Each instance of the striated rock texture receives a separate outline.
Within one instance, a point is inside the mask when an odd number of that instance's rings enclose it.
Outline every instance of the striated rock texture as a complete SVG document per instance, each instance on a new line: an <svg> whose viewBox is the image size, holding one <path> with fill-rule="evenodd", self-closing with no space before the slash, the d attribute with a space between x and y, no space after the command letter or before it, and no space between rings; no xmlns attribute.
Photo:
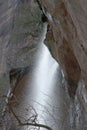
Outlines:
<svg viewBox="0 0 87 130"><path fill-rule="evenodd" d="M38 6L39 5L32 0L24 1L22 1L20 0L16 8L13 21L13 30L11 35L10 42L8 46L9 46L8 55L7 60L8 58L7 64L8 64L10 68L25 67L30 65L31 64L32 64L33 59L37 50L38 43L40 32L41 34L41 29L40 25L41 19L41 12Z"/></svg>
<svg viewBox="0 0 87 130"><path fill-rule="evenodd" d="M13 0L7 0L7 4L5 0L4 1L2 0L0 2L0 74L3 73L7 72L6 71L6 67L7 69L6 64L6 57L8 49L8 44L9 42L12 29L12 24L13 16L16 5L15 1Z"/></svg>
<svg viewBox="0 0 87 130"><path fill-rule="evenodd" d="M2 99L4 94L5 95L6 95L10 86L9 76L9 72L14 69L14 73L16 73L14 68L18 68L17 70L21 72L23 75L25 72L27 70L23 68L26 68L31 69L31 67L33 64L35 56L36 53L38 48L38 44L39 36L41 32L41 16L42 14L40 9L39 8L37 3L32 0L0 0L0 118L1 120L1 116L5 97ZM19 75L17 75L17 76L19 80Z"/></svg>
<svg viewBox="0 0 87 130"><path fill-rule="evenodd" d="M82 130L82 129L86 130L87 128L87 115L87 60L86 62L87 56L87 43L86 45L87 35L87 1L85 0L37 0L46 17L48 18L49 28L48 26L48 31L45 43L46 43L48 47L54 58L58 61L60 65L63 70L65 77L68 83L68 88L70 96L75 98L73 99L75 99L71 114L72 114L73 120L73 124L74 128L71 129L74 130ZM11 69L16 68L17 68L18 72L21 73L20 68L18 67L21 67L23 71L24 69L23 67L31 66L29 65L33 64L35 54L37 50L38 37L41 32L41 28L40 24L41 20L41 12L38 6L34 0L0 0L0 95L1 97L5 90L6 92L6 87L8 90L9 84L9 80L8 73ZM14 72L18 79L20 78L16 70L14 70ZM74 110L74 115L73 113Z"/></svg>
<svg viewBox="0 0 87 130"><path fill-rule="evenodd" d="M0 3L0 76L10 71L11 69L16 68L22 67L26 67L32 64L35 54L38 48L38 45L39 35L41 32L41 12L39 8L37 3L32 0L7 0L7 3L5 0L1 0Z"/></svg>
<svg viewBox="0 0 87 130"><path fill-rule="evenodd" d="M9 44L12 28L12 22L14 11L16 7L16 2L14 0L10 0L4 1L6 0L0 0L0 121L1 123L1 118L3 106L5 105L4 99L6 98L2 95L6 95L7 92L10 85L9 82L9 77L6 71L7 69L7 62L6 64L7 60L6 57L8 54L7 55L8 50L9 46L8 48L8 42Z"/></svg>
<svg viewBox="0 0 87 130"><path fill-rule="evenodd" d="M53 42L49 43L49 45L48 45L53 55L60 64L62 66L65 76L69 83L72 88L72 83L74 86L72 89L74 89L72 93L75 94L75 89L76 91L75 87L80 78L86 81L85 82L86 84L87 80L86 82L87 72L87 64L86 59L87 55L86 50L87 52L86 39L87 38L86 33L87 29L86 28L86 20L87 22L86 15L87 11L86 10L87 7L85 5L87 4L85 0L74 1L70 0L50 0L52 1L46 0L39 0L39 2L41 5L45 14L48 18L48 19L50 26L50 32L48 32L47 37L48 37L47 41L51 41L51 37ZM54 49L51 48L54 47ZM49 37L50 34L50 39ZM55 52L57 53L54 53Z"/></svg>
<svg viewBox="0 0 87 130"><path fill-rule="evenodd" d="M48 18L49 26L50 26L48 30L47 37L45 42L49 48L54 58L58 61L60 65L63 70L65 77L68 82L68 90L71 97L75 97L74 103L75 107L73 106L74 109L71 109L72 111L73 123L72 127L74 126L73 130L75 130L75 126L76 126L76 130L82 130L82 129L86 130L87 128L87 82L87 43L86 45L87 37L87 24L86 26L87 20L87 1L85 0L60 0L38 0L38 2L41 6L44 13L47 17ZM73 117L74 114L75 117ZM79 85L78 83L79 81ZM77 89L77 93L76 91Z"/></svg>
<svg viewBox="0 0 87 130"><path fill-rule="evenodd" d="M1 72L3 73L7 71L13 69L11 68L24 67L29 66L29 64L33 61L32 57L34 56L37 46L39 34L41 33L40 23L41 21L41 12L39 8L37 3L32 0L22 1L24 0L18 0L20 1L14 0L8 0L6 5L6 1L2 1L0 5L0 14L1 12L0 19L1 19L0 24L0 60L1 58L0 67L0 74Z"/></svg>

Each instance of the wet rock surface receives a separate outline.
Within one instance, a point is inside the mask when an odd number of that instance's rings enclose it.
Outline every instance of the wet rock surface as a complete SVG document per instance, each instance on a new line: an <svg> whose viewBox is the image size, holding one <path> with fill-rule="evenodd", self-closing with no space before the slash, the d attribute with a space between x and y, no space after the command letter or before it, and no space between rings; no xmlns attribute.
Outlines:
<svg viewBox="0 0 87 130"><path fill-rule="evenodd" d="M78 117L79 126L81 123L81 127L72 127L73 130L78 129L87 129L87 127L84 125L87 124L86 115L86 111L85 109L87 105L87 102L84 101L87 99L87 92L86 88L87 80L87 60L86 62L87 57L86 52L87 48L86 41L87 36L86 35L87 30L86 26L87 18L87 9L86 4L87 6L87 1L85 0L74 1L70 0L51 0L53 1L45 0L38 0L40 5L42 6L44 12L48 19L50 27L50 32L48 31L47 37L47 41L45 42L48 46L53 56L60 64L60 65L63 69L64 74L69 86L68 85L68 90L71 97L74 97L74 101L77 102L78 102L80 108L79 109L83 107L84 109L85 110L81 109L80 113L79 111L80 117ZM77 88L80 89L78 83L81 80L83 80L84 84L83 86L82 84L82 90L79 95L78 98L81 98L81 95L83 95L82 103L81 100L76 101L75 96L76 95L77 97L77 91L76 93ZM74 106L74 109L71 111L76 111ZM79 122L80 119L83 123ZM73 123L76 123L76 120L74 120L75 122ZM72 117L75 118L77 117Z"/></svg>
<svg viewBox="0 0 87 130"><path fill-rule="evenodd" d="M8 0L7 3L7 5L5 1L0 1L0 14L1 12L0 19L0 60L1 58L0 67L0 73L5 73L14 68L21 67L25 67L30 65L33 60L34 55L37 50L38 46L37 44L38 44L39 35L41 32L41 12L39 8L37 3L32 0L23 2L24 1L18 0L20 1Z"/></svg>
<svg viewBox="0 0 87 130"><path fill-rule="evenodd" d="M7 94L8 88L13 87L14 89L15 83L16 83L25 75L27 70L28 71L30 71L32 67L31 67L34 63L36 53L38 49L38 45L39 36L41 32L42 28L40 22L41 24L41 16L43 21L43 22L47 21L49 25L48 28L45 43L48 47L52 55L59 63L62 69L66 80L68 84L64 87L68 89L69 95L71 96L71 100L70 98L71 103L69 113L70 111L70 115L67 122L70 121L71 126L67 128L66 126L66 130L86 130L87 128L86 123L87 125L87 60L86 62L87 56L87 47L86 43L87 35L87 29L86 25L87 21L87 1L85 0L71 1L73 0L37 0L39 4L39 8L35 0L10 0L4 1L6 0L1 0L0 3L0 61L0 96L5 98L6 99L5 95ZM1 105L0 110L0 116L2 113L2 109L5 103L4 102L1 97L0 101ZM43 12L46 17L42 17L41 14L41 9ZM9 71L10 73L10 80L9 77ZM9 119L8 115L7 116ZM67 125L68 127L68 122ZM27 69L28 66L28 70Z"/></svg>
<svg viewBox="0 0 87 130"><path fill-rule="evenodd" d="M38 49L38 41L42 26L41 21L41 12L39 8L37 3L32 0L28 0L24 1L20 0L10 0L4 1L6 0L1 0L0 3L0 119L1 117L3 106L2 104L5 104L6 95L8 91L8 90L11 86L10 84L10 80L9 73L13 71L14 68L14 73L18 73L20 74L16 75L18 79L18 75L21 75L19 76L20 78L22 74L26 72L22 70L27 70L25 69L30 67L28 66L33 66L34 61L36 53ZM4 94L4 98L3 96ZM2 99L3 97L3 101Z"/></svg>
<svg viewBox="0 0 87 130"><path fill-rule="evenodd" d="M4 117L7 122L9 130L13 125L13 127L15 130L19 130L36 129L40 128L42 130L45 128L45 129L52 130L58 130L58 129L62 130L66 130L70 128L68 124L67 123L68 117L69 105L69 101L67 97L67 95L62 86L62 76L60 68L58 65L52 58L46 47L45 47L41 50L40 50L42 53L43 54L39 56L39 61L37 61L37 65L30 71L26 71L28 72L24 74L26 75L22 75L22 78L15 84L15 88L12 92L12 94L11 98L8 99L8 110L10 110L6 112L5 117ZM14 81L17 80L17 76L15 75L20 75L20 70L13 70L13 76L11 74L12 81L11 83L14 87ZM37 126L37 123L39 127L34 127ZM46 69L48 71L43 71ZM42 123L42 127L40 127L41 125ZM48 72L52 71L51 72L51 73ZM9 121L7 119L8 117ZM46 61L48 62L43 62ZM14 78L12 78L13 77L14 75ZM49 78L49 83L48 81ZM11 113L8 112L10 111Z"/></svg>

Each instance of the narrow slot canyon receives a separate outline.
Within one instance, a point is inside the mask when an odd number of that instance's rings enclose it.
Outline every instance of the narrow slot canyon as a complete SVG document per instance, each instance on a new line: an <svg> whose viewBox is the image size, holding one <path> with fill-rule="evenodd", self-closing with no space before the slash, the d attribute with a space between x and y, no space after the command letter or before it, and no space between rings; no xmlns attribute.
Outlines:
<svg viewBox="0 0 87 130"><path fill-rule="evenodd" d="M66 123L67 123L66 120L68 118L68 112L69 108L67 104L68 103L66 99L66 94L63 89L62 82L63 77L62 76L60 68L58 64L52 57L49 51L43 42L45 36L43 35L41 36L43 36L41 41L43 41L38 49L37 55L36 58L36 62L34 68L33 68L31 73L28 73L21 79L13 92L14 95L12 96L11 101L8 102L10 103L9 108L10 108L14 111L16 115L19 119L22 122L27 124L27 122L31 122L32 124L32 126L21 126L20 124L19 129L21 130L36 129L40 128L42 130L47 129L58 130L58 129L62 130L63 128L65 129L67 128ZM44 125L46 127L40 127L33 126L33 122L35 123ZM16 122L14 122L15 118L14 116L13 118L13 123L14 129L17 129ZM46 35L46 32L44 32L42 33ZM47 26L43 26L46 27L47 29ZM48 127L50 128L45 128Z"/></svg>
<svg viewBox="0 0 87 130"><path fill-rule="evenodd" d="M7 0L7 5L5 0L1 0L0 5L0 43L0 60L1 58L0 67L0 130L87 130L87 105L86 74L87 69L86 66L86 46L85 42L86 32L86 25L81 22L80 14L84 21L86 21L86 13L82 17L82 12L86 12L86 6L87 2L83 0L83 4L81 6L82 0L75 2L69 0L64 1L56 0L18 0Z"/></svg>

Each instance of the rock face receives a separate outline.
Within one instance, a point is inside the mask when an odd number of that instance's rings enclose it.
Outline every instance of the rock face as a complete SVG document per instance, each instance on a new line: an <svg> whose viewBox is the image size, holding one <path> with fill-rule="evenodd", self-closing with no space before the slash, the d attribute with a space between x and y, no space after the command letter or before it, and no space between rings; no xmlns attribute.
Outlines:
<svg viewBox="0 0 87 130"><path fill-rule="evenodd" d="M38 48L38 44L37 44L39 39L39 35L41 32L41 12L39 8L37 3L32 0L0 0L0 100L0 104L4 104L2 99L1 98L4 95L6 95L8 90L10 86L9 75L10 70L13 70L13 68L19 68L17 69L23 71L23 69L29 66L32 66L36 52ZM3 106L4 105L0 105L0 119L1 117L1 113Z"/></svg>
<svg viewBox="0 0 87 130"><path fill-rule="evenodd" d="M0 74L3 73L7 72L6 71L6 67L7 69L6 64L6 57L8 49L8 44L10 39L10 35L12 30L12 21L15 8L16 4L13 0L7 0L7 4L6 5L6 1L1 0L0 3Z"/></svg>
<svg viewBox="0 0 87 130"><path fill-rule="evenodd" d="M12 35L11 36L9 45L8 56L7 58L8 60L7 64L9 64L10 68L25 67L30 65L31 63L32 65L33 58L35 54L35 53L37 50L37 45L39 37L39 35L41 32L40 24L41 20L41 12L39 8L37 3L36 3L31 0L32 1L28 0L30 1L19 1L19 2L16 8L14 16L13 27ZM10 55L11 54L13 55Z"/></svg>
<svg viewBox="0 0 87 130"><path fill-rule="evenodd" d="M87 116L87 63L86 58L87 60L87 46L86 42L87 38L87 29L86 25L87 21L87 1L85 0L51 0L37 0L40 5L40 7L43 11L48 20L49 25L46 40L45 42L49 48L49 49L53 56L58 62L63 70L66 81L67 79L69 93L71 97L74 97L74 106L75 104L74 110L76 110L74 115L76 115L77 116L73 122L76 126L78 124L76 127L76 130L82 130L82 129L86 130L87 128ZM8 85L9 79L7 72L14 68L25 67L31 65L34 60L34 57L37 50L38 37L41 31L40 25L41 19L41 12L38 6L34 0L0 0L0 97L3 92L2 93L2 88L6 89L6 86L10 87L9 86L9 82ZM5 79L6 84L2 87L2 85L4 81L1 79ZM78 105L80 110L80 115L78 112ZM85 127L83 129L82 126L83 126ZM81 124L80 128L79 124Z"/></svg>
<svg viewBox="0 0 87 130"><path fill-rule="evenodd" d="M10 85L9 82L9 77L6 71L7 69L7 60L6 56L8 55L7 53L9 48L8 46L8 42L9 44L12 28L12 21L14 12L16 5L15 1L14 0L10 0L4 1L6 0L0 0L0 123L1 121L1 114L3 107L5 104L4 99L6 98L3 98L3 95L7 95L6 94Z"/></svg>
<svg viewBox="0 0 87 130"><path fill-rule="evenodd" d="M87 29L86 25L87 21L87 1L85 0L80 0L76 1L70 0L38 0L40 5L42 6L43 11L47 17L48 19L49 25L50 27L47 36L46 42L45 42L48 46L53 56L59 63L62 68L66 79L67 79L68 83L68 89L71 97L75 97L76 94L76 96L80 105L80 108L85 109L80 113L81 117L80 116L79 119L81 118L81 120L79 123L80 125L81 122L87 122L86 116L84 116L84 119L85 121L81 121L83 120L82 117L82 115L86 115L87 101L87 47L86 43L87 37ZM84 123L83 124L84 127L82 129L79 127L80 128L76 128L80 130L84 129L87 129L87 126L84 125ZM79 88L78 82L81 78L81 82L85 82L84 83L80 83L80 87ZM77 88L78 87L78 91L76 93ZM75 102L77 102L76 100L75 98Z"/></svg>
<svg viewBox="0 0 87 130"><path fill-rule="evenodd" d="M41 20L41 12L39 8L37 3L32 0L7 0L7 4L5 0L1 0L0 3L0 76L10 71L11 69L16 68L22 67L26 67L32 64L34 57L38 47L38 43L39 35L41 32L41 24L40 26Z"/></svg>
<svg viewBox="0 0 87 130"><path fill-rule="evenodd" d="M71 85L71 82L77 86L77 82L78 82L80 78L86 81L84 82L86 83L87 72L87 68L86 55L87 57L86 50L87 46L86 45L86 23L86 12L87 14L86 7L86 2L85 0L83 1L81 0L76 2L69 0L51 0L53 1L45 0L39 0L40 4L41 4L45 14L48 18L48 19L50 26L51 31L50 32L53 37L52 41L55 41L53 42L49 42L51 49L54 45L55 52L57 53L52 52L53 55L63 68L66 79L68 80L70 85ZM74 93L75 93L74 89L73 92Z"/></svg>
<svg viewBox="0 0 87 130"><path fill-rule="evenodd" d="M29 65L32 61L32 57L34 56L37 46L38 41L38 37L41 31L40 25L41 19L41 12L39 8L37 3L36 3L32 0L26 1L18 0L20 1L8 0L7 5L5 3L7 2L3 1L2 0L0 11L1 9L1 16L0 14L1 19L0 34L1 32L0 39L1 42L0 47L2 48L0 52L1 59L0 68L0 72L3 71L2 73L3 73L13 68L21 67L25 67Z"/></svg>

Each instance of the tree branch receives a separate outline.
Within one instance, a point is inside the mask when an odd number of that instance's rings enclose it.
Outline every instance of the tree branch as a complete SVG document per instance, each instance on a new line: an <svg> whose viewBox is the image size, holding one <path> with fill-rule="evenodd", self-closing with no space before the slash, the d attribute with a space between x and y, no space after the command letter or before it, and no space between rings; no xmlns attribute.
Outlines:
<svg viewBox="0 0 87 130"><path fill-rule="evenodd" d="M28 123L30 122L25 123L21 122L21 121L15 113L12 108L11 106L10 109L12 113L18 122L20 126L25 126L29 125L30 126L34 126L44 128L48 130L52 130L52 128L46 125L40 124L35 122L33 123Z"/></svg>

